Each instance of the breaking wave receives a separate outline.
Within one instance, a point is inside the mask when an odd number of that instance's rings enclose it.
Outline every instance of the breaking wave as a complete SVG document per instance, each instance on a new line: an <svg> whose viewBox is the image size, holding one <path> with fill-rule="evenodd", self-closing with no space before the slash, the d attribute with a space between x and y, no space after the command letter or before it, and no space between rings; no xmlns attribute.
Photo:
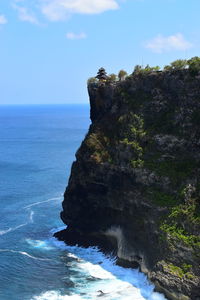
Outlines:
<svg viewBox="0 0 200 300"><path fill-rule="evenodd" d="M107 256L101 252L95 247L83 248L75 246L69 246L64 243L59 241L53 237L49 241L50 244L63 252L63 255L67 255L69 262L66 267L71 271L69 279L73 282L73 286L69 294L69 290L65 293L58 290L50 290L35 296L30 300L66 300L70 299L77 300L99 300L97 299L107 300L167 300L164 296L154 291L154 286L150 284L146 276L137 269L124 268L115 264L116 258L111 256ZM51 232L59 231L58 230L51 230Z"/></svg>

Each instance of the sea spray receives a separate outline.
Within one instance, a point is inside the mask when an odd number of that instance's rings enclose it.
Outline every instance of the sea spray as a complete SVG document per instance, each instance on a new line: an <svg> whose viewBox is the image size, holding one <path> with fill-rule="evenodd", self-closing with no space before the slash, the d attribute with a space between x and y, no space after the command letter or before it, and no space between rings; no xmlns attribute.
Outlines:
<svg viewBox="0 0 200 300"><path fill-rule="evenodd" d="M72 260L66 266L71 270L73 275L70 276L70 280L74 283L75 287L71 289L71 295L61 295L59 291L47 291L41 295L33 299L47 299L46 296L51 294L53 300L66 299L70 299L69 297L75 297L71 299L82 299L92 300L102 298L100 299L117 300L145 300L166 300L166 298L161 294L154 292L154 286L150 284L146 276L137 269L124 268L115 264L117 258L106 255L99 251L99 249L95 247L84 248L75 246L69 246L64 243L54 238L50 238L48 243L61 250L64 256L65 255ZM51 233L60 230L60 229L51 230Z"/></svg>

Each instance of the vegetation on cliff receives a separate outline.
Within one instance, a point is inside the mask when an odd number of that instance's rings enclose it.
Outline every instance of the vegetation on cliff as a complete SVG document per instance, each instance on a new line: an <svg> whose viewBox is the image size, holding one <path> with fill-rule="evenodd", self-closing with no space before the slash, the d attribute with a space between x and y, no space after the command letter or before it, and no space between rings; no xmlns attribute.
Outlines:
<svg viewBox="0 0 200 300"><path fill-rule="evenodd" d="M139 265L155 283L158 289L165 292L170 299L176 299L197 300L200 294L200 156L200 87L199 83L200 73L200 58L195 57L189 60L177 60L160 71L158 67L147 67L136 66L132 74L128 76L124 73L120 75L118 82L115 75L105 76L105 70L96 78L89 79L88 84L90 99L92 124L86 137L77 153L77 161L73 164L72 171L63 206L62 219L69 227L68 232L72 231L75 237L75 231L91 240L96 236L101 237L108 232L117 232L112 234L117 241L115 247L119 258Z"/></svg>
<svg viewBox="0 0 200 300"><path fill-rule="evenodd" d="M135 66L132 74L128 76L128 73L124 70L123 69L119 71L118 75L114 74L113 73L107 76L104 68L100 68L96 77L92 77L88 79L88 84L94 83L98 83L98 80L97 80L101 73L103 75L102 79L105 79L107 83L125 80L126 78L136 74L149 74L149 73L161 71L161 67L157 66L152 67L147 64L145 67L138 65ZM200 57L196 56L188 60L184 59L179 59L175 61L174 61L169 65L164 66L163 71L168 72L178 71L185 70L189 70L190 74L194 76L198 75L198 74L200 70Z"/></svg>

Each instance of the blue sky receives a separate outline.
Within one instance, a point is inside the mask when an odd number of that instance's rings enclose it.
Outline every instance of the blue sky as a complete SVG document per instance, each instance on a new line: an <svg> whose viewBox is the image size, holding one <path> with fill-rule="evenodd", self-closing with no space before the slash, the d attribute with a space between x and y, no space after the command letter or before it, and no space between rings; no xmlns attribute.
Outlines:
<svg viewBox="0 0 200 300"><path fill-rule="evenodd" d="M130 74L136 64L146 64L163 66L178 58L189 58L195 56L200 56L200 0L194 0L0 0L0 87L1 93L0 104L30 104L73 103L88 103L88 98L86 84L88 78L96 75L98 68L105 67L108 73L117 73L121 69L125 69Z"/></svg>

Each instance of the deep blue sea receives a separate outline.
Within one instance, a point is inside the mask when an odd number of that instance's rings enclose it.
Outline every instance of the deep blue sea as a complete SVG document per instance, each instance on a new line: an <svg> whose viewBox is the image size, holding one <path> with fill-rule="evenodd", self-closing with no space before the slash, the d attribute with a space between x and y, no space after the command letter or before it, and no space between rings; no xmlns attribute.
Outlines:
<svg viewBox="0 0 200 300"><path fill-rule="evenodd" d="M84 249L77 247L70 247L52 237L53 233L64 226L59 217L63 195L68 179L72 162L75 158L75 153L86 133L90 123L89 116L89 107L85 105L65 105L61 106L14 106L0 107L0 300L63 300L70 299L78 300L83 299L122 300L164 300L164 296L153 292L153 286L149 283L144 275L137 270L125 269L115 265L115 258L105 256L95 248Z"/></svg>

